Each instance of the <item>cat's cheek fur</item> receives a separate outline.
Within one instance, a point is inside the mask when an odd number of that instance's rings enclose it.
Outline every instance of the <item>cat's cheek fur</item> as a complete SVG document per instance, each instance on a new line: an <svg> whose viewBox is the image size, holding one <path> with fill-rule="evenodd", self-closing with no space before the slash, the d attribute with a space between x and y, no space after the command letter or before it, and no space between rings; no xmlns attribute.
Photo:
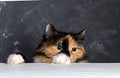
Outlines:
<svg viewBox="0 0 120 78"><path fill-rule="evenodd" d="M22 56L23 55L17 54L13 54L9 55L9 56L7 60L7 63L11 65L15 65L22 64L25 62Z"/></svg>
<svg viewBox="0 0 120 78"><path fill-rule="evenodd" d="M66 55L62 53L54 56L53 57L53 64L71 64L71 62L70 57L69 57Z"/></svg>

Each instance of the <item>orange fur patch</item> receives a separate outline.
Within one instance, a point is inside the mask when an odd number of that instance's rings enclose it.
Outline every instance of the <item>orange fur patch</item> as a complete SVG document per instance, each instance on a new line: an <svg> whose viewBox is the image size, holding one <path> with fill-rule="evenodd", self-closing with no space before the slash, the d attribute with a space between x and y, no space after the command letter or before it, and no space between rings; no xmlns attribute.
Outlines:
<svg viewBox="0 0 120 78"><path fill-rule="evenodd" d="M57 46L50 44L52 45L44 45L36 51L40 52L44 52L44 53L47 57L51 57L57 54L58 54L59 50L58 51Z"/></svg>
<svg viewBox="0 0 120 78"><path fill-rule="evenodd" d="M67 35L66 38L68 38L69 47L70 57L72 62L75 62L75 60L83 57L85 53L85 51L84 47L80 44L79 45L71 35ZM72 51L72 48L76 48L76 51Z"/></svg>

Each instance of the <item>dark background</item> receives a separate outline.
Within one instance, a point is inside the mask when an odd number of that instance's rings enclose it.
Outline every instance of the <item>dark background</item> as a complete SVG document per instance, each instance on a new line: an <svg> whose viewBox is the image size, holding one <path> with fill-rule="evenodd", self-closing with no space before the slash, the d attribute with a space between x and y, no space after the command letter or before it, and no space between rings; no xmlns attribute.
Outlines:
<svg viewBox="0 0 120 78"><path fill-rule="evenodd" d="M26 56L28 62L32 61L31 60L32 55L33 55L36 48L40 42L45 29L45 27L48 23L52 23L55 27L58 30L68 32L78 32L83 29L85 28L89 31L87 33L86 40L82 43L85 47L88 54L89 58L88 58L90 62L107 62L105 63L114 62L120 62L120 11L120 0L45 0L41 1L37 1L33 2L34 1L22 2L0 2L0 62L6 62L7 57L12 53L20 52Z"/></svg>

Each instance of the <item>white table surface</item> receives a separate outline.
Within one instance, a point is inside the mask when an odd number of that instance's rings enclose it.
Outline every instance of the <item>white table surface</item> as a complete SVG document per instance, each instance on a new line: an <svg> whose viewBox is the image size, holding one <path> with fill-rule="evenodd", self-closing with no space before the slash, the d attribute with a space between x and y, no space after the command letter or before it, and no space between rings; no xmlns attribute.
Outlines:
<svg viewBox="0 0 120 78"><path fill-rule="evenodd" d="M9 65L4 63L0 63L0 78L120 78L120 63L93 63L77 64L61 65L57 64L53 64L39 63L28 63L20 65L14 66Z"/></svg>

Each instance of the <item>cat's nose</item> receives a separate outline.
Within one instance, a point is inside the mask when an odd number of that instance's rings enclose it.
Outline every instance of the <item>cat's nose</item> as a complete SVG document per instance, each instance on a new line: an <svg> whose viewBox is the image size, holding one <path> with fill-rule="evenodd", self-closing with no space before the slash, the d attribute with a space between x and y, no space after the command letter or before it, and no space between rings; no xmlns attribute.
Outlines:
<svg viewBox="0 0 120 78"><path fill-rule="evenodd" d="M65 50L60 52L63 53L68 56L70 56L70 54L68 50Z"/></svg>
<svg viewBox="0 0 120 78"><path fill-rule="evenodd" d="M63 42L62 45L63 48L61 52L62 53L67 54L65 55L70 56L69 49L69 45L67 37Z"/></svg>

